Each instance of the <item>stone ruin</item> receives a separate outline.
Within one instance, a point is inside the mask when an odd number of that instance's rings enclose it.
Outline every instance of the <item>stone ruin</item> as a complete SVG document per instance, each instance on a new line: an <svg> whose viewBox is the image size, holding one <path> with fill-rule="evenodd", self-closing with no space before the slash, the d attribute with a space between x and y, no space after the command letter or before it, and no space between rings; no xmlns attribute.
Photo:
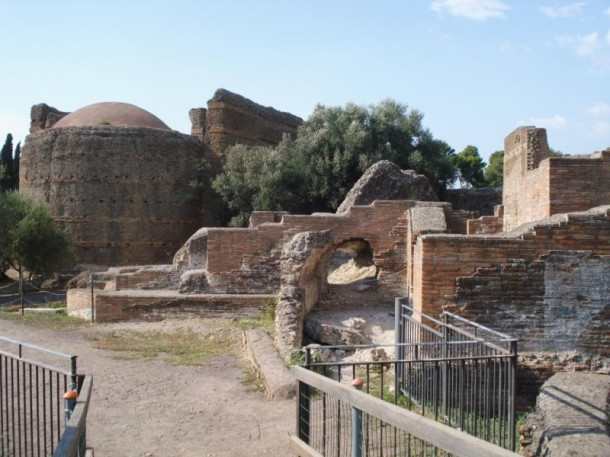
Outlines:
<svg viewBox="0 0 610 457"><path fill-rule="evenodd" d="M610 189L601 185L593 189L579 184L580 180L602 183L610 179L610 149L582 157L544 157L546 135L543 129L522 126L506 138L504 205L496 206L495 215L472 219L473 212L454 209L450 203L439 202L418 176L387 163L376 164L354 188L337 214L292 215L280 212L253 212L249 228L201 228L178 250L171 265L116 268L109 273L113 280L96 282L93 304L89 290L70 289L67 303L72 312L93 308L97 320L152 319L186 315L242 317L259 315L264 302L276 299L276 345L285 356L302 343L306 316L320 307L349 308L380 302L391 313L394 296L406 296L414 308L433 317L446 309L519 338L522 357L520 388L533 392L553 373L567 368L592 371L610 368L609 294L610 264ZM352 259L369 256L374 274L352 288L328 283L328 271L337 250L350 253ZM371 195L367 189L385 181L388 186Z"/></svg>
<svg viewBox="0 0 610 457"><path fill-rule="evenodd" d="M35 105L31 112L30 134L26 139L21 156L20 189L33 192L47 201L56 222L74 238L77 261L84 264L113 265L156 264L167 263L179 247L201 226L216 224L211 197L191 188L190 183L196 176L196 167L205 156L212 165L211 175L217 172L226 147L238 143L269 145L277 145L285 134L295 134L302 120L296 116L259 105L239 95L219 88L208 103L207 109L199 108L191 110L192 135L186 135L172 130L154 115L138 107L124 103L99 103L82 108L72 113L63 112L44 104Z"/></svg>

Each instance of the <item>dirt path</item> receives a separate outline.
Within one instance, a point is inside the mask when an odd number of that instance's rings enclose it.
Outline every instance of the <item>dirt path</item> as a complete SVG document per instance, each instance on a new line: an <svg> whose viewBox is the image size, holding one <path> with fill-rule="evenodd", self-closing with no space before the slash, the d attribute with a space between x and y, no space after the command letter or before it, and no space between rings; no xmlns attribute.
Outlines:
<svg viewBox="0 0 610 457"><path fill-rule="evenodd" d="M260 393L252 391L240 382L244 375L244 362L239 354L230 354L210 359L201 367L175 366L159 361L121 360L116 358L117 353L95 349L85 333L110 331L126 327L144 331L170 329L186 327L195 329L211 325L209 321L195 319L184 321L177 320L152 323L117 324L81 328L71 332L60 332L9 321L0 320L0 334L58 350L78 355L79 372L93 374L93 392L88 421L88 443L95 448L96 457L125 457L137 456L160 457L187 456L191 457L226 456L293 456L288 447L289 434L295 429L295 408L293 400L268 400Z"/></svg>

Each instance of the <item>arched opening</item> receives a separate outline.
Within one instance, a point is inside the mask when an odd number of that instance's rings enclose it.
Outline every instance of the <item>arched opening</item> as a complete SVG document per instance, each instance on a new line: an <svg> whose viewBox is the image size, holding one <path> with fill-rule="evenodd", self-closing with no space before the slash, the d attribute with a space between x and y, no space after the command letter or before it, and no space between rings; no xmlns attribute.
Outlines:
<svg viewBox="0 0 610 457"><path fill-rule="evenodd" d="M373 250L369 242L363 239L351 239L343 242L336 247L330 258L328 269L327 281L329 285L343 285L350 284L357 287L366 288L376 285L378 270L373 260Z"/></svg>

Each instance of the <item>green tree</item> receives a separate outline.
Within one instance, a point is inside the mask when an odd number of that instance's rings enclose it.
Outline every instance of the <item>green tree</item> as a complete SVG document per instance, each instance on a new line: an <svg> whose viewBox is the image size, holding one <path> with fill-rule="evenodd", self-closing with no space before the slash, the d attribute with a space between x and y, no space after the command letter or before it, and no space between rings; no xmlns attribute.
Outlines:
<svg viewBox="0 0 610 457"><path fill-rule="evenodd" d="M28 271L32 275L49 275L72 260L72 243L68 234L57 229L47 207L43 202L14 191L0 193L0 259L0 266L4 269L11 267L21 272Z"/></svg>
<svg viewBox="0 0 610 457"><path fill-rule="evenodd" d="M488 186L493 187L501 187L503 184L503 170L504 152L502 149L491 154L488 164L484 171L484 176Z"/></svg>
<svg viewBox="0 0 610 457"><path fill-rule="evenodd" d="M18 142L14 153L12 173L13 183L13 189L19 189L19 174L20 166L21 146L21 142Z"/></svg>
<svg viewBox="0 0 610 457"><path fill-rule="evenodd" d="M2 166L2 176L0 176L0 191L8 190L13 188L13 142L12 144L13 136L9 133L6 138L5 142L0 152L0 163Z"/></svg>
<svg viewBox="0 0 610 457"><path fill-rule="evenodd" d="M479 154L478 149L474 146L468 145L465 149L455 156L455 162L461 187L481 187L485 186L485 180L483 172L485 164Z"/></svg>
<svg viewBox="0 0 610 457"><path fill-rule="evenodd" d="M392 100L385 100L377 105L366 107L348 103L345 107L327 107L318 105L311 116L300 128L296 138L285 137L276 149L261 146L249 147L240 145L229 148L225 153L226 160L222 171L213 184L233 216L231 225L244 225L252 210L285 210L294 213L305 213L336 210L347 193L368 167L382 159L390 160L404 169L413 169L426 175L437 192L442 193L454 179L455 171L452 159L454 152L446 143L433 137L429 130L422 126L422 113Z"/></svg>

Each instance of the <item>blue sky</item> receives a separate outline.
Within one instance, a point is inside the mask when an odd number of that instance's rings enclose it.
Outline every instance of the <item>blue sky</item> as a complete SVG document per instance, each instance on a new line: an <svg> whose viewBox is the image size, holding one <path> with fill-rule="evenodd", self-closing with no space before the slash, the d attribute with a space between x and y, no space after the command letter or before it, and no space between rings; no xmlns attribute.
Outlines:
<svg viewBox="0 0 610 457"><path fill-rule="evenodd" d="M610 146L610 2L605 0L582 1L524 0L297 1L114 0L96 1L1 0L0 45L3 67L0 73L0 139L10 131L18 142L27 136L30 106L43 102L67 112L89 104L104 101L130 102L152 112L174 129L189 134L188 109L203 106L219 86L269 106L307 118L316 105L373 104L388 97L424 112L424 124L436 137L445 140L458 152L470 144L477 146L485 160L494 150L503 149L503 138L519 125L534 125L547 128L550 146L569 154L589 153Z"/></svg>

